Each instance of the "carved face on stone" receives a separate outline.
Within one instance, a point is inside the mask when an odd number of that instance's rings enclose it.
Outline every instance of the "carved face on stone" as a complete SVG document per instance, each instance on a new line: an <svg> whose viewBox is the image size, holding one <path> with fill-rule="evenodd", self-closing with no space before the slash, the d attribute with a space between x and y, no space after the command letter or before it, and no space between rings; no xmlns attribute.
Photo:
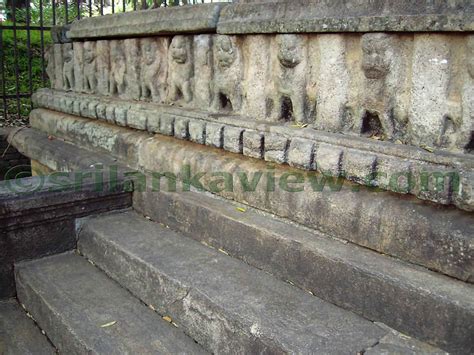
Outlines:
<svg viewBox="0 0 474 355"><path fill-rule="evenodd" d="M365 75L368 79L380 79L385 77L390 72L392 60L390 50L392 45L390 36L382 33L370 33L362 36L362 50L363 52L362 65Z"/></svg>
<svg viewBox="0 0 474 355"><path fill-rule="evenodd" d="M146 65L150 65L153 64L157 57L157 48L158 50L157 44L153 39L149 38L145 38L141 40L142 57Z"/></svg>
<svg viewBox="0 0 474 355"><path fill-rule="evenodd" d="M111 61L117 64L121 64L125 62L125 55L120 42L113 42L111 45Z"/></svg>
<svg viewBox="0 0 474 355"><path fill-rule="evenodd" d="M96 56L95 50L95 46L93 42L84 42L84 47L83 45L84 53L84 59L85 63L92 63L94 60Z"/></svg>
<svg viewBox="0 0 474 355"><path fill-rule="evenodd" d="M63 61L66 63L71 62L73 59L73 50L72 45L63 45Z"/></svg>
<svg viewBox="0 0 474 355"><path fill-rule="evenodd" d="M474 35L470 35L468 39L467 50L467 69L469 74L472 79L474 79Z"/></svg>
<svg viewBox="0 0 474 355"><path fill-rule="evenodd" d="M187 48L187 41L185 36L178 35L173 37L172 41L170 46L171 56L176 63L182 64L186 62L188 57Z"/></svg>
<svg viewBox="0 0 474 355"><path fill-rule="evenodd" d="M236 59L236 55L234 47L230 37L223 35L218 35L216 39L216 57L218 65L223 68L229 68Z"/></svg>
<svg viewBox="0 0 474 355"><path fill-rule="evenodd" d="M278 54L278 58L281 64L285 67L292 68L299 64L302 60L302 47L303 47L301 39L298 35L290 34L277 35L277 41L279 48Z"/></svg>

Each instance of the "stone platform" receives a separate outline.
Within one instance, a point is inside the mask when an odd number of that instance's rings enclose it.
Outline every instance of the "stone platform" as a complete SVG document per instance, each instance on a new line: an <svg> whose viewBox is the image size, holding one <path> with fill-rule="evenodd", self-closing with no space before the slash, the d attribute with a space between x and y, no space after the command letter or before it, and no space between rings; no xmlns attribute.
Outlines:
<svg viewBox="0 0 474 355"><path fill-rule="evenodd" d="M53 31L55 44L49 49L47 71L53 85L35 92L29 127L9 136L9 141L20 152L53 175L87 172L93 178L119 176L122 185L131 187L132 208L107 214L86 206L96 206L97 199L87 197L93 182L78 203L91 213L74 214L75 228L62 234L74 244L62 250L49 249L37 257L75 250L34 261L8 259L9 296L16 295L60 352L119 352L302 353L473 353L474 313L474 217L474 35L473 6L470 1L318 1L255 1L157 9L81 20Z"/></svg>

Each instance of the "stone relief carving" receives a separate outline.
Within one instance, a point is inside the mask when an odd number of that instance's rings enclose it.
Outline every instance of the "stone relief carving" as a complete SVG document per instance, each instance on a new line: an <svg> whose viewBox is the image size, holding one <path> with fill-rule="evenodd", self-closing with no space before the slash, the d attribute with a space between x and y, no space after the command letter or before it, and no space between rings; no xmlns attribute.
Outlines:
<svg viewBox="0 0 474 355"><path fill-rule="evenodd" d="M182 101L189 104L192 100L193 59L192 56L192 36L175 35L173 38L170 45L169 53L170 57L169 62L168 102Z"/></svg>
<svg viewBox="0 0 474 355"><path fill-rule="evenodd" d="M111 95L116 95L122 98L125 94L125 84L126 60L124 51L122 46L123 42L119 40L115 40L110 43L111 72L110 73L110 85L109 87Z"/></svg>
<svg viewBox="0 0 474 355"><path fill-rule="evenodd" d="M346 42L344 38L337 34L326 34L319 35L313 40L317 41L317 52L319 56L319 64L317 69L316 90L316 119L313 126L318 130L333 132L343 132L349 130L353 124L352 119L348 112L349 99L350 93L350 68L347 63L348 52ZM353 70L360 70L358 67Z"/></svg>
<svg viewBox="0 0 474 355"><path fill-rule="evenodd" d="M229 111L240 112L242 105L242 61L240 52L237 46L235 36L217 35L214 39L214 67L213 96L212 109L216 111Z"/></svg>
<svg viewBox="0 0 474 355"><path fill-rule="evenodd" d="M83 50L84 50L83 57L84 55L84 84L83 88L86 93L95 93L97 88L97 67L95 42L89 41L84 42Z"/></svg>
<svg viewBox="0 0 474 355"><path fill-rule="evenodd" d="M74 73L74 79L75 85L73 89L78 92L83 92L84 77L83 76L84 69L83 48L83 42L73 42L72 44L74 67L73 69Z"/></svg>
<svg viewBox="0 0 474 355"><path fill-rule="evenodd" d="M272 73L274 86L270 98L267 99L273 121L284 120L288 121L292 120L301 123L307 122L306 101L306 83L307 69L306 48L304 40L301 35L288 34L276 35L275 39L277 46L277 56L278 64L274 66L276 72Z"/></svg>
<svg viewBox="0 0 474 355"><path fill-rule="evenodd" d="M404 139L405 129L407 122L407 116L406 109L397 96L400 90L399 84L402 80L403 75L397 58L399 49L395 44L395 40L393 35L382 33L371 33L363 35L361 39L362 57L362 69L364 73L364 85L362 89L363 94L362 105L356 117L355 129L359 133L370 136L374 135L387 140L400 139Z"/></svg>
<svg viewBox="0 0 474 355"><path fill-rule="evenodd" d="M54 49L53 45L51 45L46 48L44 56L46 63L46 73L49 79L51 88L54 88L55 78L54 79L55 72L54 63Z"/></svg>
<svg viewBox="0 0 474 355"><path fill-rule="evenodd" d="M72 43L67 43L62 45L63 53L63 73L62 71L63 79L63 89L67 91L73 90L75 87L74 64L75 66L74 60L74 56Z"/></svg>
<svg viewBox="0 0 474 355"><path fill-rule="evenodd" d="M136 100L140 100L140 91L141 87L140 82L140 48L138 39L126 39L122 41L125 54L126 63L125 80L125 90L127 98Z"/></svg>
<svg viewBox="0 0 474 355"><path fill-rule="evenodd" d="M141 74L140 72L141 98L143 100L151 100L154 102L161 102L164 100L166 91L166 52L163 51L163 48L159 48L160 43L158 38L144 38L140 40L141 57L140 62Z"/></svg>
<svg viewBox="0 0 474 355"><path fill-rule="evenodd" d="M193 40L194 60L194 78L193 106L200 109L209 109L211 102L211 90L213 75L213 48L212 44L214 35L208 34L195 35Z"/></svg>
<svg viewBox="0 0 474 355"><path fill-rule="evenodd" d="M110 91L109 87L110 81L110 45L109 41L104 40L100 40L96 42L97 70L97 92L105 93L107 95Z"/></svg>
<svg viewBox="0 0 474 355"><path fill-rule="evenodd" d="M59 90L63 90L64 87L63 82L63 45L61 44L55 44L53 45L54 51L54 68L55 72L54 77L55 78L54 83L54 88L58 89Z"/></svg>
<svg viewBox="0 0 474 355"><path fill-rule="evenodd" d="M304 123L317 130L343 133L354 132L359 135L379 138L429 148L439 148L461 152L473 152L474 108L474 45L473 34L449 42L444 34L403 34L369 33L350 37L339 34L304 35L300 34L259 35L243 37L224 35L177 35L172 38L164 36L119 40L104 40L56 44L46 50L47 72L53 88L60 90L72 90L131 99L183 105L203 110L236 112L259 120L264 119L276 122L289 121Z"/></svg>
<svg viewBox="0 0 474 355"><path fill-rule="evenodd" d="M410 143L418 146L429 147L452 148L454 139L458 133L461 122L461 103L454 100L450 94L453 65L451 43L447 41L445 35L437 34L416 34L414 39L413 60L413 73L411 85L411 94L412 100L409 115L409 125Z"/></svg>

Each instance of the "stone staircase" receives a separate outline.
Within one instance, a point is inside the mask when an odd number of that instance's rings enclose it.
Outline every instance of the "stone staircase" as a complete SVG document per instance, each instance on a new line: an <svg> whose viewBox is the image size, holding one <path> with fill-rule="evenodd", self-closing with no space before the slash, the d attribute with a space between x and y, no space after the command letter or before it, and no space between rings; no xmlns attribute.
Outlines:
<svg viewBox="0 0 474 355"><path fill-rule="evenodd" d="M133 208L76 220L77 250L41 259L15 263L15 276L18 300L59 352L72 353L175 353L211 352L216 353L445 353L469 353L473 351L474 291L471 284L338 238L259 209L206 192L192 191L183 192L141 191L137 188L133 195ZM85 169L95 162L105 161L110 165L113 158L58 139L48 139L47 135L33 129L26 129L14 136L15 145L25 154L56 170L69 171ZM5 337L7 350L25 346L23 337ZM42 352L39 343L30 347L32 353ZM4 326L3 333L13 332L12 325ZM0 318L9 319L8 313L0 312ZM203 148L200 154L205 156L211 148ZM435 206L425 206L435 213ZM23 311L16 305L17 314Z"/></svg>
<svg viewBox="0 0 474 355"><path fill-rule="evenodd" d="M252 256L242 257L246 262L233 257L225 249L212 247L206 240L218 246L218 240L208 239L196 228L195 233L202 242L191 239L161 223L157 223L131 209L82 219L78 228L78 251L17 264L15 274L19 302L24 306L60 353L179 353L343 353L381 353L386 350L404 353L442 353L442 351L400 334L322 299L289 280L281 279L286 268L288 277L298 279L290 246L286 251L270 251L284 263L278 277L265 271L264 252L257 269ZM300 270L305 268L308 272L334 274L333 267L315 262L309 264L303 255L315 252L316 246L299 238L308 232L280 221L273 221L252 211L245 213L243 227L253 220L255 228L261 228L262 239L255 238L252 247L243 239L234 241L243 253L250 246L256 253L266 248L265 239L280 234L284 228L289 232L281 242L298 245L301 249ZM459 292L455 300L450 299L466 317L464 325L468 325L471 308L469 294ZM345 244L328 239L327 253L320 249L320 258L323 264L336 257L330 254L331 244ZM372 286L375 296L378 289L383 288L382 281L374 279L359 287L364 288ZM332 283L335 296L349 293L344 284ZM438 294L432 305L443 314L442 294ZM435 290L449 289L449 280L438 280L439 285L432 286ZM406 300L408 304L417 302L417 293L414 289ZM380 262L378 274L389 273L390 268ZM450 323L464 321L452 312ZM222 229L221 246L226 245L226 230ZM359 265L352 265L347 271L355 273ZM29 350L36 354L39 349L39 343ZM458 343L458 351L470 345ZM211 219L209 225L219 225L219 221ZM320 285L323 289L331 287L323 281ZM364 301L371 304L377 302L375 298ZM424 323L417 313L412 317ZM193 224L193 214L187 220ZM439 330L433 327L433 336ZM354 293L347 298L358 297Z"/></svg>
<svg viewBox="0 0 474 355"><path fill-rule="evenodd" d="M240 354L474 354L474 177L473 134L474 46L472 6L467 0L445 2L421 1L343 1L336 7L333 2L244 1L237 3L165 8L86 19L53 31L53 45L46 58L51 87L38 90L32 97L31 127L9 133L9 143L42 171L52 172L41 192L29 191L26 197L13 193L0 182L0 297L17 297L0 302L0 354L84 353L103 354L193 353ZM83 189L47 195L48 188L60 184L64 173ZM106 174L109 188L118 178L120 191L94 191L95 182Z"/></svg>

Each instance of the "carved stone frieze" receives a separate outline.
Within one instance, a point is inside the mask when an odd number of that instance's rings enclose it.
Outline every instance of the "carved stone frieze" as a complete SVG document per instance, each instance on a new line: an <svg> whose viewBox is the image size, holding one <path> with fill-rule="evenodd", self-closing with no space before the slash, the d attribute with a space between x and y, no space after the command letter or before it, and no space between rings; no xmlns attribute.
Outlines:
<svg viewBox="0 0 474 355"><path fill-rule="evenodd" d="M179 34L171 37L165 36L104 40L56 44L47 53L48 64L47 69L54 89L108 95L126 100L140 100L212 111L217 114L229 113L285 126L307 126L315 130L352 135L416 146L429 150L438 149L472 154L473 137L472 52L474 47L472 35L460 34L456 35L425 33L373 33L358 34L287 34L263 35Z"/></svg>

